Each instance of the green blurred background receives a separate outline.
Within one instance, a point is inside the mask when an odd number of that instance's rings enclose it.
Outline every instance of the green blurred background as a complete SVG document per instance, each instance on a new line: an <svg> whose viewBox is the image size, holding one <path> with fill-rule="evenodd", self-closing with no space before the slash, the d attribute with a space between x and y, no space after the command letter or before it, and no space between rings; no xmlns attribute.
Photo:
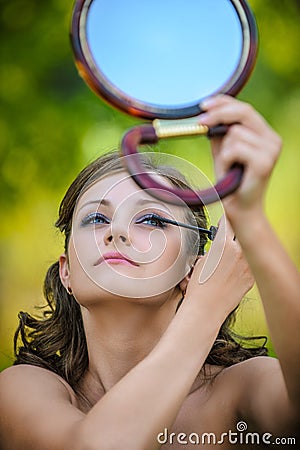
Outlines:
<svg viewBox="0 0 300 450"><path fill-rule="evenodd" d="M0 370L12 364L12 339L17 323L17 313L21 310L34 311L34 305L42 303L42 283L46 269L62 251L62 240L54 227L59 203L68 185L81 168L100 154L117 146L126 129L139 121L114 110L99 100L85 85L78 75L73 62L68 35L72 1L50 0L43 2L39 0L1 0L1 57L0 80L1 103L0 128L1 205L0 280ZM255 13L260 31L260 48L258 61L253 75L239 97L253 104L283 137L284 149L269 186L267 201L267 213L288 252L299 267L300 261L300 239L299 232L300 206L299 202L300 186L300 126L299 122L300 102L300 62L299 53L300 31L300 0L249 0ZM160 150L184 157L198 166L213 179L212 161L207 147L197 138L162 143ZM247 334L268 332L256 290L252 290L239 314L237 328ZM253 236L259 246L260 236Z"/></svg>

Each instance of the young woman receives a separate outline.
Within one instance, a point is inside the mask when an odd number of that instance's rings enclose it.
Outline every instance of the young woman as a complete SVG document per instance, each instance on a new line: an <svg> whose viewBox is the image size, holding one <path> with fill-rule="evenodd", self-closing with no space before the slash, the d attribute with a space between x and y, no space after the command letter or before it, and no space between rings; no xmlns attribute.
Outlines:
<svg viewBox="0 0 300 450"><path fill-rule="evenodd" d="M219 123L232 124L226 136L211 141L217 176L222 176L235 161L245 164L245 173L240 189L223 201L228 223L223 219L209 253L204 256L205 234L175 225L181 223L206 227L205 215L201 208L189 208L162 203L139 188L123 169L116 153L100 158L83 170L70 187L61 205L57 225L65 235L65 251L47 273L44 292L50 307L42 321L21 312L18 334L21 340L15 365L0 374L1 413L0 418L0 436L3 450L81 450L96 449L141 450L193 448L210 448L211 444L220 444L224 448L266 448L296 435L300 414L300 326L300 275L280 244L264 214L264 196L267 184L281 147L281 140L252 107L226 95L205 101L205 112L198 120L212 127ZM245 349L234 339L228 327L232 313L253 283L252 273L258 286L278 359L266 357L265 347ZM179 174L166 168L152 168L167 183L185 184Z"/></svg>

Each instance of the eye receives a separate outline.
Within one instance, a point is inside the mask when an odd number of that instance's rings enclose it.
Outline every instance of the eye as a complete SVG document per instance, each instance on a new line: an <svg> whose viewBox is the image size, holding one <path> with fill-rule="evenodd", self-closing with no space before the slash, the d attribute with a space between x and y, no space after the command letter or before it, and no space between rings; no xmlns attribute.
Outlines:
<svg viewBox="0 0 300 450"><path fill-rule="evenodd" d="M154 227L162 228L166 228L167 225L164 222L164 218L159 216L155 214L148 214L143 216L136 221L136 223L141 224L141 223Z"/></svg>
<svg viewBox="0 0 300 450"><path fill-rule="evenodd" d="M92 224L96 225L109 224L110 222L110 220L104 215L100 213L96 212L88 215L81 221L81 225L83 226Z"/></svg>

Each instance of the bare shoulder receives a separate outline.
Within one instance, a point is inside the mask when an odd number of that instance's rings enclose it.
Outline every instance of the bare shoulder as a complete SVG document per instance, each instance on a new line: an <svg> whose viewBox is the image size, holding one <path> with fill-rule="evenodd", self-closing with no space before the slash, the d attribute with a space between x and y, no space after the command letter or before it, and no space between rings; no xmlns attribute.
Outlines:
<svg viewBox="0 0 300 450"><path fill-rule="evenodd" d="M246 376L246 378L250 377L251 378L259 376L277 374L281 373L280 365L278 359L272 357L266 356L257 356L236 364L224 369L223 374L227 377L238 377L242 382Z"/></svg>
<svg viewBox="0 0 300 450"><path fill-rule="evenodd" d="M18 365L9 368L0 373L0 396L1 400L0 429L0 442L4 443L5 450L24 449L63 449L68 441L72 431L81 420L83 415L77 407L75 394L69 385L59 376L45 369L28 365ZM49 445L49 441L54 444Z"/></svg>
<svg viewBox="0 0 300 450"><path fill-rule="evenodd" d="M235 398L235 407L237 412L237 416L246 420L258 431L266 431L276 433L291 429L290 425L295 421L294 413L291 407L283 375L279 361L276 358L265 356L255 357L225 369L217 376L215 381L217 387Z"/></svg>
<svg viewBox="0 0 300 450"><path fill-rule="evenodd" d="M76 405L76 396L73 390L65 380L53 372L33 365L22 364L22 365L11 366L0 373L0 391L9 392L12 390L16 392L21 388L22 392L26 393L32 387L35 391L42 387L45 394L48 391L55 391L57 395L69 400L71 403ZM24 386L26 386L27 390L24 390Z"/></svg>
<svg viewBox="0 0 300 450"><path fill-rule="evenodd" d="M234 386L234 390L239 391L239 395L241 394L240 390L244 390L246 387L248 392L252 385L257 387L257 382L265 379L269 382L273 379L283 381L282 373L279 362L276 358L265 356L260 356L258 357L254 357L226 368L219 372L218 372L213 383L220 388L229 388L230 386Z"/></svg>

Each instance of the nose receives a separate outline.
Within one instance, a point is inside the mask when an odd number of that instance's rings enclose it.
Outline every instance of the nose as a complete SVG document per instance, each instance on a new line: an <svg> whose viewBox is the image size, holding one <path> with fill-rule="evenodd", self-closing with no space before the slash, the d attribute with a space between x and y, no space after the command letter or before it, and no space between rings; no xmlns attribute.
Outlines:
<svg viewBox="0 0 300 450"><path fill-rule="evenodd" d="M115 244L120 243L127 245L130 245L130 240L129 235L127 230L120 226L112 223L111 225L104 236L104 243L107 245L112 242L114 241Z"/></svg>

